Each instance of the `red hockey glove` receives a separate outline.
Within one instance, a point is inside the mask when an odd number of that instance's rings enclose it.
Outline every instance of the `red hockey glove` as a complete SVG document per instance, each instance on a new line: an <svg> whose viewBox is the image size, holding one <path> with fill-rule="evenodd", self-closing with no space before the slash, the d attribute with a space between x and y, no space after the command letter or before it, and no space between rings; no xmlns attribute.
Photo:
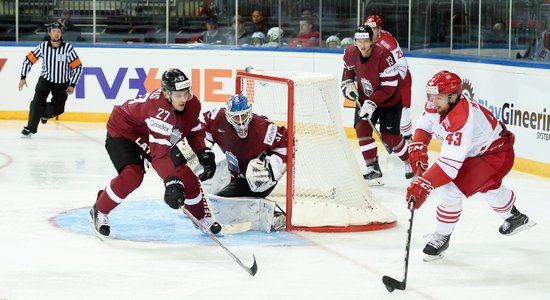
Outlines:
<svg viewBox="0 0 550 300"><path fill-rule="evenodd" d="M424 143L420 142L414 142L409 145L408 150L410 164L415 175L420 176L428 169L428 160L427 147Z"/></svg>
<svg viewBox="0 0 550 300"><path fill-rule="evenodd" d="M415 200L414 203L415 208L418 209L423 204L430 193L433 189L431 183L425 179L421 177L416 177L414 181L411 183L407 189L407 193L406 200L408 204L408 208L411 209L411 203L412 205L411 197L414 197Z"/></svg>

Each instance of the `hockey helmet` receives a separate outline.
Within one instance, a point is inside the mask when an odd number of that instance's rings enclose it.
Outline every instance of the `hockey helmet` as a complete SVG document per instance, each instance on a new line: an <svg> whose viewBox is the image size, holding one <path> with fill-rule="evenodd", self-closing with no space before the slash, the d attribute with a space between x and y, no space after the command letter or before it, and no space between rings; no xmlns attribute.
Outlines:
<svg viewBox="0 0 550 300"><path fill-rule="evenodd" d="M269 29L267 33L268 39L270 41L277 41L281 38L283 37L283 31L281 28L277 27L273 27Z"/></svg>
<svg viewBox="0 0 550 300"><path fill-rule="evenodd" d="M173 91L179 91L188 89L191 87L191 83L185 73L178 69L171 69L164 72L162 76L162 81L161 86L163 90L169 94Z"/></svg>
<svg viewBox="0 0 550 300"><path fill-rule="evenodd" d="M254 32L251 37L251 44L254 46L259 46L265 43L265 36L263 32L259 31L255 32Z"/></svg>
<svg viewBox="0 0 550 300"><path fill-rule="evenodd" d="M343 38L341 42L341 48L348 48L346 47L350 45L353 44L353 39L350 37L345 37L347 38Z"/></svg>
<svg viewBox="0 0 550 300"><path fill-rule="evenodd" d="M355 40L360 39L368 39L371 41L373 41L373 31L371 27L367 25L359 25L356 29L354 37Z"/></svg>
<svg viewBox="0 0 550 300"><path fill-rule="evenodd" d="M326 44L328 48L339 48L341 43L341 41L339 37L335 35L332 35L328 37L326 41Z"/></svg>
<svg viewBox="0 0 550 300"><path fill-rule="evenodd" d="M248 134L248 126L252 119L253 115L252 109L252 105L248 99L244 95L240 94L233 94L229 99L226 104L226 108L225 113L227 121L234 127L237 133L240 138L246 138Z"/></svg>
<svg viewBox="0 0 550 300"><path fill-rule="evenodd" d="M373 28L381 28L382 26L382 19L377 15L369 15L364 21L364 25L367 25Z"/></svg>
<svg viewBox="0 0 550 300"><path fill-rule="evenodd" d="M439 72L432 77L428 82L426 87L426 91L428 95L441 94L445 94L460 93L462 88L462 79L456 74L445 70Z"/></svg>

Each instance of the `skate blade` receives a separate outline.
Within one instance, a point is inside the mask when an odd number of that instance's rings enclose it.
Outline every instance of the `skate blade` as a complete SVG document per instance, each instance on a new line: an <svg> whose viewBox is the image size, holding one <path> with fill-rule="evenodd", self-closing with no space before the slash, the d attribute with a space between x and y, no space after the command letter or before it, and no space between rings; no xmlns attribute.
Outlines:
<svg viewBox="0 0 550 300"><path fill-rule="evenodd" d="M383 179L381 178L376 179L366 180L369 187L370 186L383 186L384 184Z"/></svg>
<svg viewBox="0 0 550 300"><path fill-rule="evenodd" d="M508 234L504 234L507 236L513 235L530 228L536 225L536 224L537 223L530 220L525 224L517 228L512 232Z"/></svg>
<svg viewBox="0 0 550 300"><path fill-rule="evenodd" d="M423 259L424 262L430 262L442 259L445 255L445 252L443 252L437 255L425 255L425 257Z"/></svg>
<svg viewBox="0 0 550 300"><path fill-rule="evenodd" d="M94 224L93 225L93 220L91 216L90 215L88 221L92 229L96 235L98 237L100 241L104 242L106 238L107 237L103 235L98 231L96 230Z"/></svg>

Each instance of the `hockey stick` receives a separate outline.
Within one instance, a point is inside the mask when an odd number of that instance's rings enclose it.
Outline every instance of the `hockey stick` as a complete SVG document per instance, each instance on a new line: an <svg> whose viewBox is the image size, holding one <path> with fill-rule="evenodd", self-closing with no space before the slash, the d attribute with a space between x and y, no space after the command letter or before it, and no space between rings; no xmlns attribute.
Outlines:
<svg viewBox="0 0 550 300"><path fill-rule="evenodd" d="M411 237L413 222L415 206L415 200L414 196L412 196L409 203L413 206L410 210L409 227L407 231L406 247L404 263L404 277L403 281L399 281L391 277L384 275L382 280L386 288L389 292L393 292L396 289L401 290L405 290L407 281L408 267L410 249Z"/></svg>
<svg viewBox="0 0 550 300"><path fill-rule="evenodd" d="M392 154L392 148L387 145L382 138L382 137L380 133L376 127L375 127L370 118L360 118L363 120L369 121L368 122L373 130L373 131L384 147L388 153L388 154ZM360 109L361 105L358 98L356 97L355 96L354 100L356 104Z"/></svg>
<svg viewBox="0 0 550 300"><path fill-rule="evenodd" d="M240 259L236 256L217 238L210 230L206 228L186 209L182 206L182 211L192 220L195 225L199 227L202 232L204 233L217 244L227 253L248 273L252 276L256 275L257 269L257 265L254 254L253 257L253 265L250 267L245 266Z"/></svg>

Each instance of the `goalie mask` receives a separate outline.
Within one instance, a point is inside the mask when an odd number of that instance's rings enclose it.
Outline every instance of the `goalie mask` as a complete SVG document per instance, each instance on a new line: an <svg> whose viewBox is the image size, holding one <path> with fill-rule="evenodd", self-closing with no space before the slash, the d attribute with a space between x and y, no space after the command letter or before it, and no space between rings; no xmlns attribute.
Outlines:
<svg viewBox="0 0 550 300"><path fill-rule="evenodd" d="M231 96L227 102L227 107L225 110L225 117L229 123L229 124L233 125L238 136L243 139L248 136L248 125L252 119L252 105L244 95L240 94L236 94Z"/></svg>

